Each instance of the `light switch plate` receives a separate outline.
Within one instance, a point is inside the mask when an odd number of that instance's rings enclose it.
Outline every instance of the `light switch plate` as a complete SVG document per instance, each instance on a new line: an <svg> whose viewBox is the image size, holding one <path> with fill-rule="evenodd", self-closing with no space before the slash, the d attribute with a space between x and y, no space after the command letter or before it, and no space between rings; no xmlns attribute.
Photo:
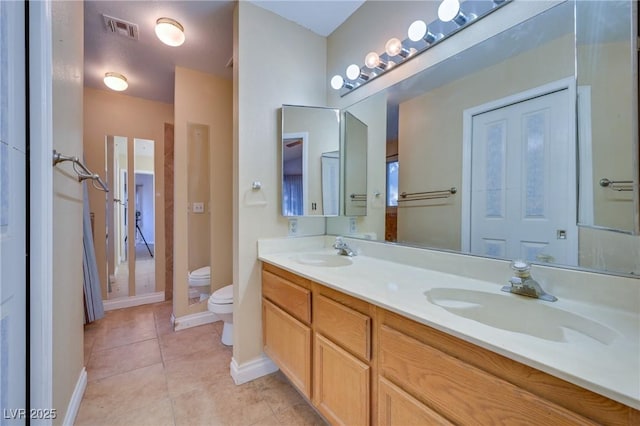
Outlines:
<svg viewBox="0 0 640 426"><path fill-rule="evenodd" d="M288 221L288 235L291 236L296 236L298 233L298 226L297 219L295 218L290 218Z"/></svg>
<svg viewBox="0 0 640 426"><path fill-rule="evenodd" d="M194 202L193 205L193 213L204 213L204 203L202 202Z"/></svg>
<svg viewBox="0 0 640 426"><path fill-rule="evenodd" d="M357 231L357 225L356 218L354 217L350 217L349 220L349 234L355 234Z"/></svg>

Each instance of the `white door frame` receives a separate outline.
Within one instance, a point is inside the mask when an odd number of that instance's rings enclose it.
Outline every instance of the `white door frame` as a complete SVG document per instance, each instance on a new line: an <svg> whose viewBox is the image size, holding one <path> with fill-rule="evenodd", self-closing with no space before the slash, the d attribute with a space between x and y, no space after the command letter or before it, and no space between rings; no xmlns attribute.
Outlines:
<svg viewBox="0 0 640 426"><path fill-rule="evenodd" d="M470 252L471 246L471 198L472 136L472 121L474 116L497 109L562 90L568 89L569 99L576 99L576 81L574 76L562 79L499 99L474 107L467 109L463 111L463 157L461 202L462 206L461 241L462 252ZM571 218L566 230L576 237L569 240L569 263L577 266L578 255L577 203L573 203L567 211ZM573 117L570 121L568 129L568 135L576 135L575 107L570 109ZM567 164L570 168L569 173L576 174L576 155L572 155L572 164ZM576 195L578 190L574 188L574 192ZM575 142L573 152L575 153Z"/></svg>
<svg viewBox="0 0 640 426"><path fill-rule="evenodd" d="M37 2L29 2L29 44L28 48L30 65L29 75L30 95L30 137L28 142L30 147L29 163L30 169L30 211L36 213L30 215L30 278L29 282L30 288L29 312L30 318L30 407L48 409L53 408L53 344L52 340L53 306L53 220L52 119L53 114L52 99L52 10L50 0ZM38 424L52 424L48 421L38 421Z"/></svg>

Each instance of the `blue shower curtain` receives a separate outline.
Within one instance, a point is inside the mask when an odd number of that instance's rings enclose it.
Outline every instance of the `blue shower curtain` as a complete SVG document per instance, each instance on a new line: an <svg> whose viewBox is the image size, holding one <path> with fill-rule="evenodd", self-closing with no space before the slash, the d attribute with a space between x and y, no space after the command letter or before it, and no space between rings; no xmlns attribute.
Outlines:
<svg viewBox="0 0 640 426"><path fill-rule="evenodd" d="M84 207L83 218L83 260L84 282L85 312L85 324L89 323L104 317L104 310L101 293L101 288L97 268L97 264L94 246L90 215L88 187L87 181L83 181L83 188Z"/></svg>

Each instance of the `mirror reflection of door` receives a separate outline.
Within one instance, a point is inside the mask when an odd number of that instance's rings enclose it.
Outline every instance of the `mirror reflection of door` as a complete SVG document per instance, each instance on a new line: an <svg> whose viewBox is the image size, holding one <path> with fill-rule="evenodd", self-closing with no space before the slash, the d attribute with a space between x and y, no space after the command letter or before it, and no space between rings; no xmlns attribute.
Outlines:
<svg viewBox="0 0 640 426"><path fill-rule="evenodd" d="M154 256L155 234L155 207L154 140L136 139L134 141L134 175L135 185L134 220L132 224L135 228L134 235L135 259L135 295L147 294L155 292L155 260Z"/></svg>
<svg viewBox="0 0 640 426"><path fill-rule="evenodd" d="M283 200L282 208L284 216L303 216L306 203L307 192L306 171L306 164L305 164L308 134L304 133L297 133L295 134L284 134L282 139L283 141L283 180L282 184Z"/></svg>
<svg viewBox="0 0 640 426"><path fill-rule="evenodd" d="M471 158L472 177L471 196L471 253L511 259L520 258L530 261L577 265L577 230L575 226L575 211L564 199L575 199L575 172L575 141L569 125L572 117L569 89L564 89L473 115L472 123Z"/></svg>

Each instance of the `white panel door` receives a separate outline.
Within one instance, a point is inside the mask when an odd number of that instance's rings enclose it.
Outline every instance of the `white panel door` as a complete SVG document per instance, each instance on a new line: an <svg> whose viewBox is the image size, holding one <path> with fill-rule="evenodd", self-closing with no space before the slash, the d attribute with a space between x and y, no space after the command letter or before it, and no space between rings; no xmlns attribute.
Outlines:
<svg viewBox="0 0 640 426"><path fill-rule="evenodd" d="M25 182L26 148L25 115L25 50L24 3L0 1L0 414L0 424L24 424L26 420L26 364L27 360L26 347L26 188Z"/></svg>
<svg viewBox="0 0 640 426"><path fill-rule="evenodd" d="M566 264L575 264L575 250L577 235L575 228L575 201L575 163L574 136L570 134L571 107L569 89L565 89L473 116L472 129L471 240L471 253L514 259L520 258L532 261Z"/></svg>

